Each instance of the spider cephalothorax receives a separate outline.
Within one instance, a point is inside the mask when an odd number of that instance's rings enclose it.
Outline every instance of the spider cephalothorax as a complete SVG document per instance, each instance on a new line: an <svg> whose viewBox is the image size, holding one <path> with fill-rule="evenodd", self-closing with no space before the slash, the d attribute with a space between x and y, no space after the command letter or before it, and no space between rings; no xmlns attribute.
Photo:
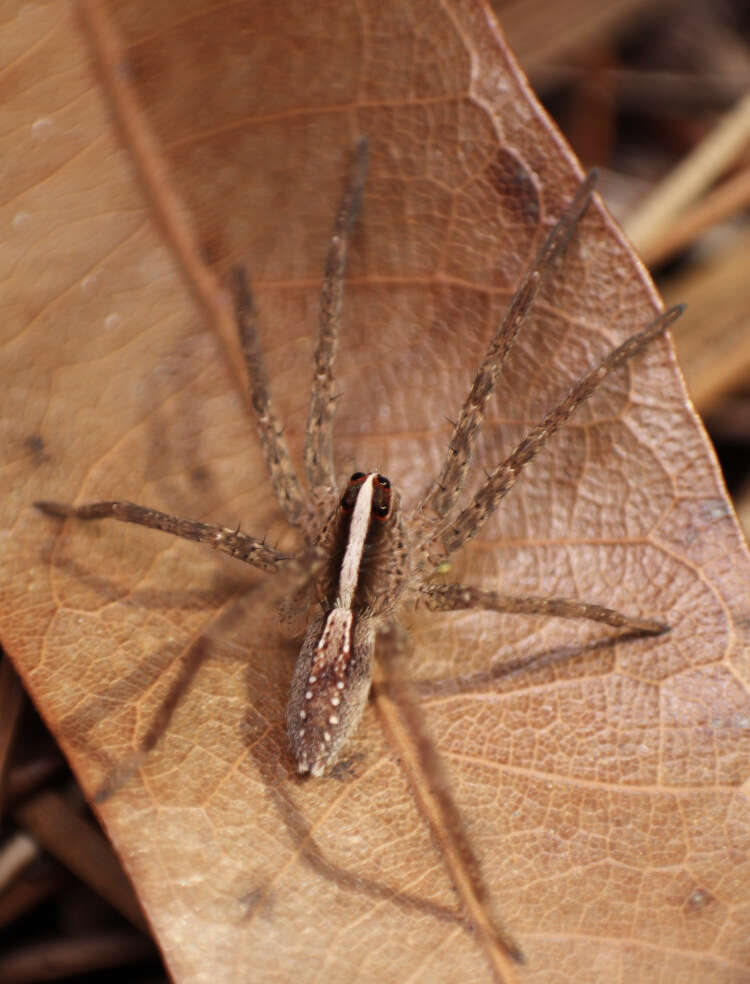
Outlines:
<svg viewBox="0 0 750 984"><path fill-rule="evenodd" d="M444 559L476 534L527 465L572 412L599 386L608 373L632 357L673 322L682 309L672 308L611 352L573 386L569 393L488 476L463 510L457 506L471 460L473 446L501 366L554 260L562 253L592 197L594 177L586 179L544 242L495 333L457 419L443 466L411 513L406 518L389 480L376 472L355 472L330 512L335 486L332 434L335 402L333 372L341 315L343 284L349 235L364 185L368 146L364 139L357 144L330 245L324 278L304 455L307 495L303 491L271 402L250 290L241 269L234 276L236 312L260 439L274 491L287 520L300 529L306 545L295 559L238 530L191 521L122 501L99 502L78 507L52 502L36 503L45 513L86 519L113 517L209 544L245 562L272 572L295 563L308 587L314 583L318 601L305 633L293 678L287 716L289 742L298 772L319 776L331 769L360 719L370 686L372 661L379 631L393 628L399 608L418 599L434 610L478 608L501 612L543 613L570 618L587 618L647 635L668 630L661 621L627 616L596 604L570 599L507 596L469 586L434 582ZM390 631L387 637L395 647L404 634Z"/></svg>

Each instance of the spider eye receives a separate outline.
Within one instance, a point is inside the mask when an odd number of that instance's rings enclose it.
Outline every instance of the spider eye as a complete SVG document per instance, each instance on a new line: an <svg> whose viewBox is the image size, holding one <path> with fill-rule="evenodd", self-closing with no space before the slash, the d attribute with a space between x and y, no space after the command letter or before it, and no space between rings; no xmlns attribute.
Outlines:
<svg viewBox="0 0 750 984"><path fill-rule="evenodd" d="M375 477L372 506L371 512L373 517L380 522L384 521L390 514L391 510L391 483L385 476L378 474Z"/></svg>
<svg viewBox="0 0 750 984"><path fill-rule="evenodd" d="M347 487L342 497L340 504L343 511L348 514L352 512L360 489L363 481L367 476L362 472L354 472L351 476Z"/></svg>

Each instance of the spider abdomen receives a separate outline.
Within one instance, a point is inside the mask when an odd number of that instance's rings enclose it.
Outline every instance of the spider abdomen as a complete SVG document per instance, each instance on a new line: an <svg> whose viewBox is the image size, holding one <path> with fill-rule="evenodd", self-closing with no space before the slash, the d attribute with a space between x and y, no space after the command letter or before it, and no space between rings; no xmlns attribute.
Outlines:
<svg viewBox="0 0 750 984"><path fill-rule="evenodd" d="M312 621L308 629L296 664L287 711L287 727L290 746L299 772L319 776L328 771L359 723L367 701L371 680L374 633L367 620L358 620L351 610L336 608Z"/></svg>

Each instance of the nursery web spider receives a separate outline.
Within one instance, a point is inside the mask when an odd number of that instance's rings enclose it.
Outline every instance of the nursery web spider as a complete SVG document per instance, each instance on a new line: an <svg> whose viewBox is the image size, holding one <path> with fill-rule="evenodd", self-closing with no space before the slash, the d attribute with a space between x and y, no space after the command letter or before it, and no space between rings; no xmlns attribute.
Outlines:
<svg viewBox="0 0 750 984"><path fill-rule="evenodd" d="M362 195L367 164L367 141L361 138L353 153L343 199L335 221L324 274L304 454L307 493L303 492L273 407L256 328L256 314L244 272L238 268L233 275L235 307L261 444L275 494L288 521L301 531L306 547L294 558L239 530L183 519L125 501L108 501L76 506L52 502L35 503L46 514L89 519L108 517L157 529L206 544L271 573L295 564L302 578L294 598L315 597L318 601L307 627L293 676L287 714L288 739L299 772L320 776L330 770L360 721L370 688L373 655L378 633L391 626L400 608L421 601L430 609L444 611L477 608L499 612L534 613L593 620L641 634L661 634L669 627L654 619L629 616L595 604L569 599L506 595L459 584L436 583L435 578L447 558L475 535L515 483L524 465L531 461L574 410L594 392L608 374L642 350L680 315L682 308L672 307L616 348L574 385L566 397L527 435L505 460L490 473L467 507L457 507L485 410L505 358L554 261L564 251L593 195L595 174L585 179L544 243L515 293L492 339L455 424L443 465L422 499L407 516L402 511L398 492L384 475L370 471L355 472L341 492L336 493L332 440L335 406L333 369L339 335L348 241ZM389 632L388 639L403 639L403 633Z"/></svg>

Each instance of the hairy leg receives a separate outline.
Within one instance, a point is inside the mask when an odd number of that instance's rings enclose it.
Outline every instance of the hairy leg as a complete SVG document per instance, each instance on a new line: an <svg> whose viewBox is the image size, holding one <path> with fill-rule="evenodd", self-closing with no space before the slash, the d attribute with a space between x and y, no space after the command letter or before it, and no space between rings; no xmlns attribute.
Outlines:
<svg viewBox="0 0 750 984"><path fill-rule="evenodd" d="M433 512L442 518L451 509L462 490L476 438L484 417L487 401L494 391L499 372L525 318L531 309L539 291L557 258L565 249L575 231L592 197L597 173L591 172L584 181L545 241L513 296L503 319L497 329L482 363L478 370L455 425L442 469L425 496L419 510L426 513Z"/></svg>
<svg viewBox="0 0 750 984"><path fill-rule="evenodd" d="M456 584L444 585L426 585L420 588L420 595L429 609L436 611L451 611L471 609L491 610L499 613L538 614L573 619L587 619L645 635L659 635L669 631L669 626L661 621L628 616L615 610L594 604L568 599L531 596L513 596Z"/></svg>
<svg viewBox="0 0 750 984"><path fill-rule="evenodd" d="M257 319L252 296L244 269L236 267L232 272L232 286L235 302L236 318L248 375L252 403L256 414L256 422L261 446L276 497L288 521L293 525L302 526L309 532L311 518L309 505L305 502L283 434L283 430L273 408L263 356L257 333Z"/></svg>
<svg viewBox="0 0 750 984"><path fill-rule="evenodd" d="M670 326L683 311L683 306L675 306L662 313L644 329L631 337L607 355L600 363L573 386L564 400L547 415L542 422L531 430L507 459L492 472L476 494L472 502L456 516L448 516L440 525L429 532L428 548L436 547L441 543L447 553L452 553L473 537L496 508L501 500L515 484L521 471L542 449L550 438L582 402L588 399L610 373L642 350L646 345Z"/></svg>
<svg viewBox="0 0 750 984"><path fill-rule="evenodd" d="M208 544L250 565L269 571L276 571L281 564L292 559L266 544L261 540L232 529L183 519L125 501L108 501L76 506L47 501L40 501L33 503L37 508L48 515L62 517L72 517L85 520L104 518L111 518L160 530L182 538Z"/></svg>
<svg viewBox="0 0 750 984"><path fill-rule="evenodd" d="M344 196L336 217L327 257L321 300L317 339L313 359L314 372L307 423L305 451L305 467L308 486L313 495L318 488L330 489L335 485L332 440L335 404L333 368L339 336L344 282L349 236L361 202L367 166L368 146L366 139L361 137L356 146L350 164Z"/></svg>

